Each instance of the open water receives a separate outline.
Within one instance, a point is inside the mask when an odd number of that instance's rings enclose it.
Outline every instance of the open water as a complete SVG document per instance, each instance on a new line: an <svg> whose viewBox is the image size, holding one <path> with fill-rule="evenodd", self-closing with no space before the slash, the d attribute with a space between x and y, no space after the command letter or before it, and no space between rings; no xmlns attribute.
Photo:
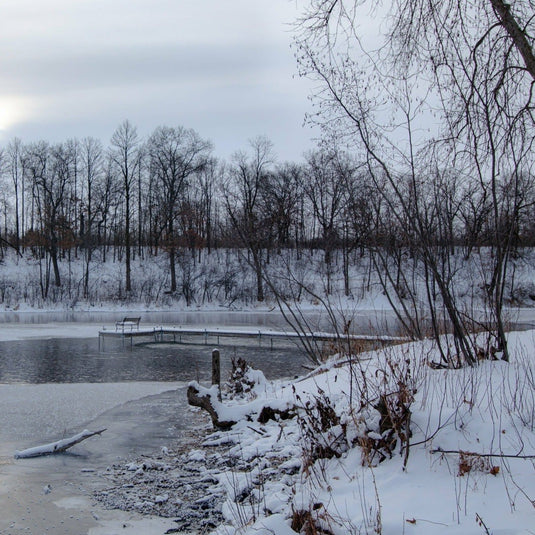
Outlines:
<svg viewBox="0 0 535 535"><path fill-rule="evenodd" d="M130 346L129 342L123 345L121 340L105 340L105 350L100 351L98 339L60 339L28 340L0 342L0 383L29 383L33 384L54 383L109 383L142 381L169 382L199 380L208 380L211 376L211 352L214 346L188 345L168 343ZM268 378L289 377L303 374L306 357L298 347L259 348L252 344L248 346L225 346L220 348L223 380L231 368L231 360L242 357L253 367L262 370Z"/></svg>

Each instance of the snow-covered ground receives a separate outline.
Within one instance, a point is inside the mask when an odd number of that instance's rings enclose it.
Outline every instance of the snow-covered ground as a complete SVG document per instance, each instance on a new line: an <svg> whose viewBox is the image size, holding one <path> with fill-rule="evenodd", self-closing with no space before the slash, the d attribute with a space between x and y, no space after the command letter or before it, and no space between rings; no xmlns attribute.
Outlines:
<svg viewBox="0 0 535 535"><path fill-rule="evenodd" d="M267 383L259 373L248 372L245 383L254 384L249 393L218 403L213 390L193 384L204 395L210 395L222 419L237 421L231 430L207 434L201 446L179 455L169 452L149 460L115 466L112 479L116 485L99 498L105 503L133 510L179 516L184 496L178 491L184 467L206 482L204 502L207 511L218 512L225 520L212 533L254 535L309 533L334 534L384 534L527 535L535 533L535 363L533 358L535 331L510 334L512 362L483 361L477 367L454 370L433 369L427 364L437 357L431 341L397 346L362 356L361 360L333 359L301 381ZM127 480L140 487L129 499L121 490ZM275 410L273 419L259 419L262 407ZM161 480L167 482L163 493L160 486L149 483Z"/></svg>
<svg viewBox="0 0 535 535"><path fill-rule="evenodd" d="M181 447L181 439L170 429L164 441L148 435L143 456L119 456L110 464L96 465L91 438L80 457L20 461L13 460L14 449L36 445L32 438L36 429L45 441L63 437L52 436L54 430L79 431L105 412L116 425L114 444L125 427L114 411L126 404L142 419L146 396L162 396L164 391L177 387L183 396L179 402L190 422L203 422L199 409L185 409L185 391L179 384L143 383L55 385L0 385L0 432L4 445L0 455L0 499L4 513L0 531L11 534L52 532L58 534L155 535L180 526L183 533L193 533L195 510L223 523L212 530L216 535L289 535L295 533L413 535L535 535L535 330L510 334L511 362L483 361L478 367L455 370L434 370L427 363L438 359L431 341L402 345L361 356L360 361L335 358L300 381L269 382L254 374L254 388L243 396L223 398L222 416L238 421L230 431L211 432L203 421L204 438ZM0 341L26 338L96 336L101 324L0 324ZM395 426L381 424L381 411L377 409L382 395L391 400L390 411L410 409L410 420L399 418ZM534 309L511 309L517 321L534 322ZM288 413L259 423L258 416L264 406ZM184 488L203 494L188 504ZM120 507L126 511L106 511L102 505ZM410 428L408 447L404 435L407 422ZM92 492L96 492L101 506L92 502Z"/></svg>
<svg viewBox="0 0 535 535"><path fill-rule="evenodd" d="M46 261L35 258L28 248L21 259L12 251L5 251L0 261L0 310L16 311L53 309L60 310L147 310L202 309L207 310L256 308L268 310L276 306L271 292L266 287L266 302L259 305L256 299L256 281L254 271L246 260L246 252L229 249L218 249L211 252L201 251L194 257L187 250L180 250L177 263L178 291L173 294L169 292L170 284L168 258L164 250L155 256L144 250L144 257L135 256L132 260L132 290L127 295L124 289L125 269L120 250L109 249L104 263L102 251L95 250L90 264L87 294L84 288L85 266L83 253L67 255L60 261L61 287L55 287L53 279L46 280ZM295 251L283 250L280 255L271 251L270 262L265 267L272 281L283 295L299 303L303 309L317 309L318 298L327 298L325 280L329 278L331 292L328 299L334 307L346 310L390 310L391 306L385 295L378 276L375 272L369 255L355 251L351 256L349 268L349 295L345 294L341 251L334 251L332 266L327 271L322 250L301 250L298 256ZM491 271L487 249L474 250L468 259L465 250L460 249L448 259L454 276L452 290L456 297L472 309L478 309L485 300L485 278ZM534 264L535 249L528 248L517 252L508 269L510 274L504 293L505 305L510 306L533 306L535 302ZM407 254L400 268L402 272L411 273L411 288L424 306L427 300L424 283L424 269Z"/></svg>
<svg viewBox="0 0 535 535"><path fill-rule="evenodd" d="M233 440L236 445L228 454L249 462L249 471L231 471L218 481L227 491L223 509L229 525L248 524L241 533L254 534L292 534L291 524L317 529L306 533L458 534L466 535L486 533L515 535L535 533L535 390L534 331L511 334L513 362L485 361L475 368L455 370L433 370L426 363L434 357L431 343L420 343L390 348L352 365L331 363L302 381L284 385L259 384L254 390L263 405L296 407L297 416L291 419L252 424L238 417L244 408L235 411L238 424L226 435L218 432L205 443ZM396 445L389 450L383 441L389 433L388 425L381 426L381 412L375 409L382 395L392 396L394 413L402 403L411 410L409 450L398 437L405 429L395 430ZM228 529L222 526L216 533L229 533Z"/></svg>

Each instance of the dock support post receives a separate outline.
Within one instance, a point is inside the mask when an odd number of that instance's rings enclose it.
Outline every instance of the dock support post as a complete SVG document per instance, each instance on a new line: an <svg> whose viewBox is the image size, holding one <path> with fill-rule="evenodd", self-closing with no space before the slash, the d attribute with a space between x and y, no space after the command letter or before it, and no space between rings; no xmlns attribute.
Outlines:
<svg viewBox="0 0 535 535"><path fill-rule="evenodd" d="M218 387L218 399L221 400L221 376L220 357L220 353L218 349L214 349L212 352L212 385L216 384Z"/></svg>

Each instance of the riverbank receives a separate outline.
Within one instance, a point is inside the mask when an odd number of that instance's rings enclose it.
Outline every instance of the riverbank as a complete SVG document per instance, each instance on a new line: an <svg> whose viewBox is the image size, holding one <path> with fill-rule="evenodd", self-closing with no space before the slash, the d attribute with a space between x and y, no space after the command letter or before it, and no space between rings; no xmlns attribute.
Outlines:
<svg viewBox="0 0 535 535"><path fill-rule="evenodd" d="M202 507L206 518L223 517L220 526L209 532L214 534L291 535L300 532L341 535L364 533L431 535L479 535L483 532L513 535L532 535L534 513L535 405L535 363L532 356L535 345L535 331L509 334L512 362L484 360L477 367L454 370L434 369L428 364L439 357L431 341L396 346L362 356L358 362L335 358L299 381L267 382L257 372L248 374L249 391L225 399L220 407L213 397L214 405L222 417L236 422L229 431L209 431L197 447L184 453L169 451L112 466L111 487L97 497L106 505L141 512L171 514L177 522L178 533L194 533L204 527L185 513L191 510L180 492L194 481L201 484L203 497L193 501L193 506ZM212 393L197 386L205 396Z"/></svg>
<svg viewBox="0 0 535 535"><path fill-rule="evenodd" d="M102 250L94 249L89 271L83 255L68 255L60 261L61 286L56 286L42 259L33 256L28 248L21 257L9 249L0 261L0 309L16 313L30 310L99 311L163 310L167 311L270 310L277 308L277 298L265 287L265 302L259 303L257 299L257 284L255 272L246 260L247 252L233 249L202 250L194 257L184 251L180 255L182 264L177 267L178 291L170 292L168 255L162 250L156 257L144 250L143 257L135 256L131 263L131 291L125 292L125 268L120 249L104 257ZM298 302L302 310L315 310L323 299L337 310L354 311L358 310L391 311L392 306L385 292L396 302L403 297L404 292L387 284L385 288L369 254L354 251L349 259L348 280L344 279L342 251L333 251L332 264L326 267L323 251L306 249L299 252L285 250L273 255L264 267L270 280L288 300ZM469 256L466 250L460 248L447 257L453 278L450 282L456 303L471 311L485 308L487 276L492 270L491 251L485 248L473 250ZM505 306L534 307L535 301L534 264L535 252L531 247L515 251L508 268L510 274L503 294ZM428 303L426 270L413 255L408 254L389 262L394 278L396 269L401 273L411 273L408 290L419 307ZM329 293L325 286L329 280ZM402 264L395 268L398 261Z"/></svg>
<svg viewBox="0 0 535 535"><path fill-rule="evenodd" d="M303 528L336 535L351 533L481 535L483 524L492 532L514 535L531 535L535 492L532 458L535 453L534 349L535 331L509 334L511 362L483 361L478 367L453 370L432 369L428 363L440 360L431 341L400 345L364 355L350 362L335 358L306 377L290 381L267 381L254 372L242 389L233 388L223 401L225 419L236 420L230 431L211 432L205 416L186 405L186 384L157 384L2 385L5 411L18 425L27 421L36 429L64 429L67 434L83 421L83 427L108 428L104 436L78 445L72 454L29 460L13 460L11 451L35 444L31 435L23 443L11 441L0 460L2 510L7 512L0 524L1 535L35 534L141 535L203 531L226 535L240 529L245 535L290 535ZM405 420L398 420L399 426L383 426L379 399L393 399L391 419L402 405L410 411L408 442ZM0 423L2 438L17 428L11 423ZM272 409L260 419L263 407ZM71 419L62 420L61 412L69 414ZM201 433L188 435L193 426Z"/></svg>

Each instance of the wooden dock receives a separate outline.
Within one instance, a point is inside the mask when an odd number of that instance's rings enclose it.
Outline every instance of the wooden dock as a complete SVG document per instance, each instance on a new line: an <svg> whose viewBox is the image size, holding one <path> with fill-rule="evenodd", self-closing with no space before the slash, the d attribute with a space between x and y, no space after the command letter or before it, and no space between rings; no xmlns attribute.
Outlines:
<svg viewBox="0 0 535 535"><path fill-rule="evenodd" d="M268 329L264 330L241 328L210 328L212 329L178 326L156 326L148 328L111 330L102 329L99 333L99 349L104 350L104 339L109 338L122 340L123 345L128 341L132 347L135 339L147 339L138 343L165 343L210 345L220 345L222 339L246 339L252 341L257 341L259 346L267 346L273 348L275 341L280 340L297 342L301 339L317 342L348 342L357 344L386 345L407 342L406 338L389 336L367 335L339 335L335 333L321 332L311 332L303 333L279 331Z"/></svg>

